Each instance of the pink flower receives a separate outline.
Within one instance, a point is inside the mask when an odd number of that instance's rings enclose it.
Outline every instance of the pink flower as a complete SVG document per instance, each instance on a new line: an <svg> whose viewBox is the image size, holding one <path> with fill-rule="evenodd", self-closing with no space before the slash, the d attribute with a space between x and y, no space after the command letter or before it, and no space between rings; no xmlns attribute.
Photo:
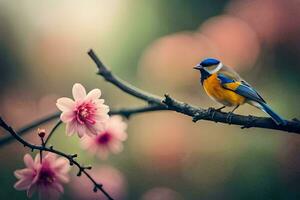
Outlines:
<svg viewBox="0 0 300 200"><path fill-rule="evenodd" d="M43 157L42 162L40 162L40 155L38 154L36 155L35 160L27 153L24 157L24 161L26 168L20 170L16 170L14 173L19 180L15 183L14 188L18 190L27 190L27 196L30 198L36 190L38 193L39 199L49 199L54 200L58 199L60 195L64 190L62 183L66 183L69 181L68 172L70 167L67 160L61 157L59 159L55 154L49 153Z"/></svg>
<svg viewBox="0 0 300 200"><path fill-rule="evenodd" d="M97 154L101 159L105 159L110 151L114 153L118 153L122 151L124 145L121 143L127 139L127 134L125 131L127 127L126 123L123 122L121 117L119 116L112 116L107 122L106 127L103 131L99 132L97 136L91 137L84 137L81 142L84 149L86 149L93 154Z"/></svg>
<svg viewBox="0 0 300 200"><path fill-rule="evenodd" d="M92 135L96 135L97 133L105 128L105 123L109 117L108 114L109 110L108 106L104 104L104 99L99 99L101 95L101 91L98 89L92 89L87 95L85 88L81 84L75 83L73 87L72 91L75 101L69 98L63 97L58 99L56 104L58 108L62 111L60 118L66 125L66 132L70 137L73 133L77 132L78 136L81 137L86 134L91 136Z"/></svg>

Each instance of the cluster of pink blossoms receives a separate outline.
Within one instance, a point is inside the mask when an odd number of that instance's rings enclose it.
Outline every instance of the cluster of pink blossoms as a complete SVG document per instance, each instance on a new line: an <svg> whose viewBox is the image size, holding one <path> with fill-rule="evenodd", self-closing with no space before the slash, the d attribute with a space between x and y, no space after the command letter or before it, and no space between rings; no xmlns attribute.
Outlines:
<svg viewBox="0 0 300 200"><path fill-rule="evenodd" d="M104 104L104 99L99 99L101 95L101 91L98 89L93 89L87 95L85 89L80 83L75 83L72 90L74 100L66 97L63 97L57 100L57 106L62 112L60 119L67 125L66 131L67 135L71 135L76 132L81 139L82 147L93 154L97 154L99 158L105 159L110 151L114 153L117 153L121 151L123 147L122 142L127 139L127 134L125 131L127 127L126 123L123 122L121 116L116 116L108 117L109 107Z"/></svg>
<svg viewBox="0 0 300 200"><path fill-rule="evenodd" d="M69 137L75 133L81 138L82 147L93 154L97 154L99 158L105 159L108 155L109 152L118 153L123 149L123 144L121 143L127 139L127 135L126 131L127 125L122 120L121 116L116 116L108 117L109 107L104 104L104 100L100 98L102 92L98 89L93 89L87 94L85 89L80 83L75 83L72 89L74 100L66 97L59 98L56 104L58 109L62 111L60 118L66 125L66 133ZM68 182L68 177L67 173L69 169L68 161L63 158L58 158L57 160L55 154L48 154L40 160L40 156L38 154L34 161L30 155L26 154L24 157L25 169L17 170L15 171L15 175L19 180L15 185L16 190L27 190L27 196L31 197L34 191L37 191L40 199L58 199L63 190L62 183Z"/></svg>
<svg viewBox="0 0 300 200"><path fill-rule="evenodd" d="M19 180L14 184L15 189L20 190L27 190L27 196L32 198L33 193L37 191L38 193L39 199L47 199L54 200L58 199L61 193L63 193L64 189L62 185L63 183L67 183L69 180L68 172L70 168L67 160L63 158L59 158L54 154L48 152L40 161L40 155L37 154L34 160L28 153L24 157L24 161L26 168L19 170L15 170L15 175Z"/></svg>

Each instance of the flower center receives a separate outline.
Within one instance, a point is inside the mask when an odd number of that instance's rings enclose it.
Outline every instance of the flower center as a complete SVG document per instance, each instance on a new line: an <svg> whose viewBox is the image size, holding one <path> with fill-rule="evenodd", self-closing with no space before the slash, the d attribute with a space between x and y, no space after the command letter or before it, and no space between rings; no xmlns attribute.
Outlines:
<svg viewBox="0 0 300 200"><path fill-rule="evenodd" d="M83 108L79 110L79 117L83 119L89 116L89 113L87 108L83 107Z"/></svg>
<svg viewBox="0 0 300 200"><path fill-rule="evenodd" d="M98 135L97 141L98 143L103 145L109 143L109 142L111 138L111 134L107 133L109 132L104 132L106 133L100 135L99 137Z"/></svg>
<svg viewBox="0 0 300 200"><path fill-rule="evenodd" d="M77 120L80 124L91 123L89 124L94 124L95 122L92 117L93 117L93 112L94 114L95 109L91 103L85 103L77 107L76 112L76 116Z"/></svg>
<svg viewBox="0 0 300 200"><path fill-rule="evenodd" d="M50 168L46 167L42 167L39 173L39 177L38 182L39 182L45 185L48 185L54 182L55 178L55 174L54 173Z"/></svg>

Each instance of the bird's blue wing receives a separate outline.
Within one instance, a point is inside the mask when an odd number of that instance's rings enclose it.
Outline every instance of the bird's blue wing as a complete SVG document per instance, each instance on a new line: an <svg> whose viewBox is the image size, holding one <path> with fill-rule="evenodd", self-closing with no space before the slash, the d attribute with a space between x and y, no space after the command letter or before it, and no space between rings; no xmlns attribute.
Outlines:
<svg viewBox="0 0 300 200"><path fill-rule="evenodd" d="M253 105L259 108L266 113L270 115L270 117L274 120L277 125L286 125L286 121L279 115L272 110L258 93L255 89L254 89L248 84L244 84L243 81L238 81L234 80L223 74L218 74L218 78L223 88L230 90L244 97L251 102L255 102L258 104L257 105L250 103Z"/></svg>
<svg viewBox="0 0 300 200"><path fill-rule="evenodd" d="M263 98L250 86L245 84L242 82L236 81L223 74L218 74L218 79L220 80L221 84L224 88L232 91L248 99L248 100L252 100L258 102L265 102Z"/></svg>

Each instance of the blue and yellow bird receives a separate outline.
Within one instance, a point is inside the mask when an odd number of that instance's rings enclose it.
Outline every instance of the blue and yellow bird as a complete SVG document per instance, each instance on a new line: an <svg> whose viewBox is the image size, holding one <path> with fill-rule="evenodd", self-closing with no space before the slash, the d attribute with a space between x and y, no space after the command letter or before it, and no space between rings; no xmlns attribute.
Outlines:
<svg viewBox="0 0 300 200"><path fill-rule="evenodd" d="M208 95L212 99L217 102L223 104L223 106L216 110L220 110L226 107L234 107L234 109L230 112L228 116L234 112L241 104L247 103L256 107L268 114L274 121L278 125L285 125L286 121L272 110L267 104L265 100L261 96L253 87L244 80L232 69L222 64L219 60L212 58L207 58L194 67L194 69L199 70L201 74L201 83L205 91Z"/></svg>

